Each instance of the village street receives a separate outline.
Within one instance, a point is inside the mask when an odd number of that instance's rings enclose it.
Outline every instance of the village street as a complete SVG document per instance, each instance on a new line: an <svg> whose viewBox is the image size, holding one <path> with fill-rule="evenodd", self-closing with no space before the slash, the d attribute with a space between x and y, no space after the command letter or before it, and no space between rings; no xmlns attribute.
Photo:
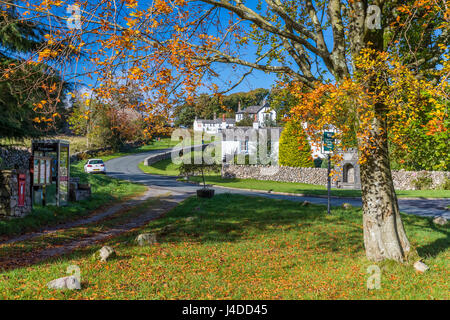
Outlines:
<svg viewBox="0 0 450 320"><path fill-rule="evenodd" d="M194 195L199 186L188 183L177 181L177 177L154 175L144 173L138 168L138 164L151 155L155 155L170 150L166 149L164 150L157 150L116 158L106 162L107 174L112 177L137 182L156 189L163 189L181 194L190 194ZM401 212L429 217L442 216L450 220L450 211L443 209L450 204L450 199L399 199L398 201ZM307 201L317 204L327 204L327 199L323 197L301 196L270 193L266 191L250 191L214 186L216 194L227 193L240 194L250 196L254 196L302 202ZM355 206L361 206L361 200L353 198L338 198L332 197L331 202L332 206L339 206L345 203L349 203Z"/></svg>

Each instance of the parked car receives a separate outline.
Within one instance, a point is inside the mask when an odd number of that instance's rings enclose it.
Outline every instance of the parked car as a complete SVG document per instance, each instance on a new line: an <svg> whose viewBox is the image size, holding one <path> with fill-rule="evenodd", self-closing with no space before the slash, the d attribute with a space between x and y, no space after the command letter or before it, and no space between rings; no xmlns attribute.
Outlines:
<svg viewBox="0 0 450 320"><path fill-rule="evenodd" d="M103 160L99 159L89 159L86 163L84 167L84 171L87 173L106 173L106 168L104 163Z"/></svg>

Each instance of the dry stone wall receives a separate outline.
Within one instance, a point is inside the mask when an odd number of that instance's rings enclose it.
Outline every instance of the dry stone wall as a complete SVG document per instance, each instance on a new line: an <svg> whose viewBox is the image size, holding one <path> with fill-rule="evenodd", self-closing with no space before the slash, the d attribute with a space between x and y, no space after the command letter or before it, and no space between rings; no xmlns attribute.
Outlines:
<svg viewBox="0 0 450 320"><path fill-rule="evenodd" d="M253 165L233 165L225 164L222 169L222 178L235 178L248 179L265 180L287 182L303 183L326 186L327 180L327 169L323 168L302 168L284 167ZM438 171L419 171L419 172L399 170L400 171L393 170L392 173L395 189L400 190L413 190L416 188L415 181L418 177L429 176L432 180L431 188L438 188L444 183L446 178L450 180L450 172ZM332 179L332 183L333 187L338 187L342 180L340 176L336 179Z"/></svg>
<svg viewBox="0 0 450 320"><path fill-rule="evenodd" d="M28 174L26 170L0 170L0 218L22 217L31 212L32 204L31 199L30 182L31 184L29 172ZM19 206L19 185L18 176L20 173L24 173L26 178L25 189L24 206Z"/></svg>

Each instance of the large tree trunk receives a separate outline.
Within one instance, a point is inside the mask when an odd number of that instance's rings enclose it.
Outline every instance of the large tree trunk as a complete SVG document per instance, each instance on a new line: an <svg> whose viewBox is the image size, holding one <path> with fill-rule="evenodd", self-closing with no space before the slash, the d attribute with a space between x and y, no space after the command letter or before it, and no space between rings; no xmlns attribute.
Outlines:
<svg viewBox="0 0 450 320"><path fill-rule="evenodd" d="M360 165L361 184L362 188L363 216L364 240L367 258L373 261L378 261L389 259L403 262L407 259L411 249L400 217L397 199L394 189L389 160L386 126L386 121L382 113L378 113L375 117L369 139L370 150L370 154ZM365 143L367 148L368 139L364 141L359 141L360 151L363 143Z"/></svg>

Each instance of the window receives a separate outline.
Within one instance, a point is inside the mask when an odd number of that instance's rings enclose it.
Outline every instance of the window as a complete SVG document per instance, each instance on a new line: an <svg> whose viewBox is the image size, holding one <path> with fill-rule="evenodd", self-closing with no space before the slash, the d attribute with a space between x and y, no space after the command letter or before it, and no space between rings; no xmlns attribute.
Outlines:
<svg viewBox="0 0 450 320"><path fill-rule="evenodd" d="M245 141L240 141L240 151L243 152L247 152L248 150L248 142L247 140Z"/></svg>
<svg viewBox="0 0 450 320"><path fill-rule="evenodd" d="M99 159L100 160L91 160L90 159L89 164L103 164L103 161Z"/></svg>

